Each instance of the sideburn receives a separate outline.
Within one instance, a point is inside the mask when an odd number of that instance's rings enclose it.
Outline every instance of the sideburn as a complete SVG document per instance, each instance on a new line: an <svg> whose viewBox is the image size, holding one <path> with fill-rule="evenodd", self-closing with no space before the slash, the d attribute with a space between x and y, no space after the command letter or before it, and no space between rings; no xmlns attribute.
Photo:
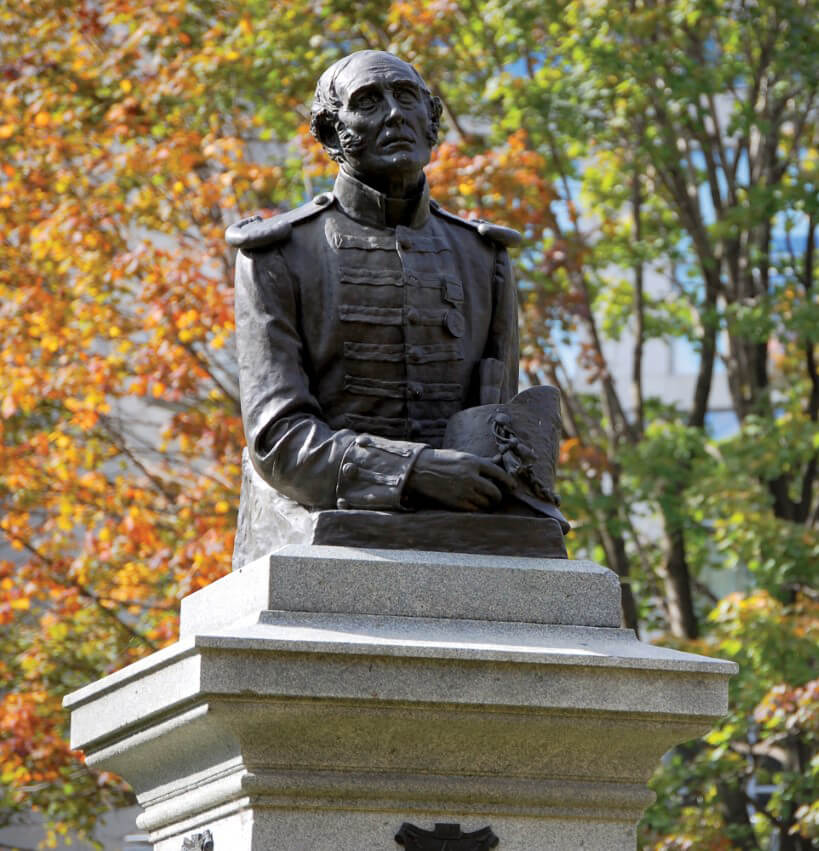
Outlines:
<svg viewBox="0 0 819 851"><path fill-rule="evenodd" d="M339 146L343 154L356 156L362 152L366 146L366 137L357 133L345 126L342 122L338 121L335 126Z"/></svg>

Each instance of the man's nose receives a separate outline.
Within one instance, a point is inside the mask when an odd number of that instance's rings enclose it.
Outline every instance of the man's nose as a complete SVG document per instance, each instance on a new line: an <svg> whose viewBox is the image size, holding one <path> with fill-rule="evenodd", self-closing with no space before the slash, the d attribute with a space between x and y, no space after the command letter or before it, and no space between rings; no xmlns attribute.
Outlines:
<svg viewBox="0 0 819 851"><path fill-rule="evenodd" d="M386 100L387 108L387 115L385 121L388 124L398 124L403 122L404 118L402 108L395 98L388 96Z"/></svg>

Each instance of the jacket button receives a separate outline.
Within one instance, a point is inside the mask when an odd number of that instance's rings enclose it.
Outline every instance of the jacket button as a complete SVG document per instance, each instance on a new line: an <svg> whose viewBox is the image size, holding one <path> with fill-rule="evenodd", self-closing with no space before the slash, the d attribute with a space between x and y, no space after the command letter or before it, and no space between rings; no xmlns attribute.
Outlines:
<svg viewBox="0 0 819 851"><path fill-rule="evenodd" d="M355 479L357 476L357 468L354 464L350 463L345 463L342 467L342 474L349 479Z"/></svg>
<svg viewBox="0 0 819 851"><path fill-rule="evenodd" d="M342 510L346 510L350 508L350 505L348 501L344 499L337 499L337 509Z"/></svg>
<svg viewBox="0 0 819 851"><path fill-rule="evenodd" d="M407 238L399 240L398 244L401 249L405 250L409 250L412 246L412 242Z"/></svg>
<svg viewBox="0 0 819 851"><path fill-rule="evenodd" d="M443 319L445 327L453 337L459 338L463 336L465 332L465 321L463 316L458 310L449 310L444 313Z"/></svg>
<svg viewBox="0 0 819 851"><path fill-rule="evenodd" d="M367 435L359 435L355 440L356 445L360 447L369 447L372 443L372 438Z"/></svg>
<svg viewBox="0 0 819 851"><path fill-rule="evenodd" d="M406 313L407 321L411 324L417 324L419 320L420 316L418 310L415 308L409 308Z"/></svg>
<svg viewBox="0 0 819 851"><path fill-rule="evenodd" d="M315 203L321 206L325 206L330 203L330 196L326 194L320 194L314 198L314 203Z"/></svg>
<svg viewBox="0 0 819 851"><path fill-rule="evenodd" d="M407 387L410 398L417 400L419 400L423 398L424 393L422 385L414 382L410 382Z"/></svg>

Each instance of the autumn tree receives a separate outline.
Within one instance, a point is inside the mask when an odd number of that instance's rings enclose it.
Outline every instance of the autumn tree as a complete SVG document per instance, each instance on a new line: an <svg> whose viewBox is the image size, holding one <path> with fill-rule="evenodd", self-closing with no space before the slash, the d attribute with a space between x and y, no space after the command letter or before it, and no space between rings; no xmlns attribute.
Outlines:
<svg viewBox="0 0 819 851"><path fill-rule="evenodd" d="M0 755L3 790L0 824L33 803L53 819L57 831L89 828L97 814L126 794L115 778L89 773L68 749L61 695L174 639L177 599L228 570L233 532L241 432L230 342L233 325L229 259L222 238L225 216L243 204L272 203L282 182L280 167L247 163L244 136L253 119L230 98L206 96L213 74L236 75L239 70L219 44L221 31L240 26L236 9L230 15L169 2L138 11L128 3L32 3L4 8L0 14L3 86L0 132L4 149L0 185L0 314L2 321L0 409L0 528L7 544L0 566L3 694L0 703ZM235 92L236 79L219 91Z"/></svg>
<svg viewBox="0 0 819 851"><path fill-rule="evenodd" d="M817 178L817 10L812 2L633 2L626 4L558 2L543 13L543 29L522 25L520 34L541 37L522 51L525 68L509 68L494 88L509 122L526 128L530 144L547 159L559 196L552 205L555 220L523 275L527 340L522 367L533 381L546 380L562 388L567 436L563 458L579 475L568 475L564 490L569 515L578 519L576 545L601 554L632 592L624 594L626 620L660 627L701 649L739 659L744 670L733 686L733 715L703 743L679 753L657 785L665 794L646 819L646 838L661 848L763 848L776 836L779 848L807 848L816 837L816 670L815 666L817 470L816 270ZM688 345L696 370L689 389L669 387L652 397L645 391L645 354L652 341L678 340ZM708 428L708 406L719 371L727 381L737 433L718 440ZM757 590L716 603L708 578L728 570L744 574ZM769 801L749 795L751 780L778 788ZM669 786L686 799L669 819ZM610 342L623 338L630 343L615 350L628 364L613 363ZM614 379L627 366L628 383Z"/></svg>
<svg viewBox="0 0 819 851"><path fill-rule="evenodd" d="M221 234L242 213L272 214L331 186L333 168L306 132L312 88L320 71L345 52L365 47L394 51L415 64L444 104L444 138L427 171L433 193L446 207L519 228L526 235L516 259L523 321L522 377L561 388L566 436L561 453L564 512L573 520L570 551L605 562L623 579L625 622L742 663L729 717L710 737L679 750L654 780L661 797L644 820L646 848L724 848L806 848L818 834L816 755L815 584L819 386L815 357L817 3L813 0L648 0L606 4L587 0L492 0L209 2L165 0L144 7L124 0L36 1L0 9L3 78L0 183L0 515L7 548L0 569L0 667L5 685L0 697L1 824L21 808L38 806L60 830L90 831L97 814L129 795L118 779L88 771L67 746L62 695L175 639L177 599L229 570L237 498L241 436L232 340L231 257ZM650 395L644 380L647 352L664 340L687 344L697 371L687 396ZM718 440L708 428L709 399L719 371L727 377L737 432ZM711 588L714 577L743 573L749 589L719 601ZM619 380L611 342L629 358L627 387ZM751 780L777 788L767 803L748 795Z"/></svg>

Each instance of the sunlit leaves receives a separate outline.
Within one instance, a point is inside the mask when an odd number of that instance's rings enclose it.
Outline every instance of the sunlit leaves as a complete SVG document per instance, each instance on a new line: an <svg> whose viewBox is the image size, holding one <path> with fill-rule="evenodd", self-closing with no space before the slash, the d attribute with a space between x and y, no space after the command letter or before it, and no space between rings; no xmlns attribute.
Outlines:
<svg viewBox="0 0 819 851"><path fill-rule="evenodd" d="M346 0L223 3L37 0L0 9L3 82L0 102L0 532L8 545L0 565L0 626L0 676L11 685L0 703L0 757L5 766L3 812L34 804L55 818L55 830L90 826L96 813L124 796L117 779L88 772L67 747L59 696L174 639L178 598L224 573L230 562L242 438L236 402L230 257L222 238L224 226L243 213L273 214L329 187L335 169L308 134L310 96L318 74L335 58L361 47L389 49L414 62L444 105L441 143L427 171L434 195L451 210L519 228L526 238L514 253L522 302L523 374L528 381L559 383L565 395L560 490L573 527L568 547L626 571L642 624L663 632L670 622L666 590L671 555L686 556L706 637L695 648L740 660L732 713L709 740L672 756L654 783L663 796L645 827L658 849L724 849L773 832L771 818L749 825L733 802L751 770L782 781L769 813L804 838L816 835L816 758L797 776L786 764L797 743L815 754L812 600L817 555L815 477L819 383L811 366L819 321L807 229L817 221L816 3L677 0L663 4L584 1ZM741 429L734 438L715 440L693 414L693 384L669 380L660 399L613 379L635 369L634 334L644 342L643 375L683 340L695 362L713 346ZM763 590L726 599L708 621L709 583L737 571ZM780 764L748 764L752 724L767 742L788 735Z"/></svg>
<svg viewBox="0 0 819 851"><path fill-rule="evenodd" d="M7 789L3 811L37 805L64 830L67 823L84 830L110 803L127 799L117 780L87 772L65 744L66 720L59 701L65 693L174 639L178 596L218 577L230 566L241 437L230 348L233 325L229 258L222 237L226 215L276 193L281 171L267 163L249 164L241 128L251 126L204 103L205 90L193 71L209 25L178 3L139 9L123 4L37 3L4 10L0 18L4 48L3 136L4 160L0 177L0 319L2 323L0 407L0 529L7 544L1 569L0 622L16 624L0 641L5 668L0 755ZM65 783L77 791L67 803Z"/></svg>
<svg viewBox="0 0 819 851"><path fill-rule="evenodd" d="M731 682L731 711L702 741L688 743L657 772L651 784L661 799L648 810L645 838L652 837L652 849L768 847L773 836L815 838L815 814L819 703L814 655L819 633L819 612L816 601L800 595L787 605L764 592L728 595L709 616L712 627L709 638L688 647L699 652L733 659L740 664L740 672ZM746 795L751 778L756 785L769 784L776 789L764 807L758 804L755 818L748 817L747 805L757 803Z"/></svg>

